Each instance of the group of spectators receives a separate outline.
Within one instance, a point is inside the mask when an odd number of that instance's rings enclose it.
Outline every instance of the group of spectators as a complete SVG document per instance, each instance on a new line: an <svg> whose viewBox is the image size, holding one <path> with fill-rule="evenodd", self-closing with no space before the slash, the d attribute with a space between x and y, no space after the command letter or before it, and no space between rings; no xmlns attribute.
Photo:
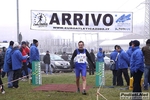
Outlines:
<svg viewBox="0 0 150 100"><path fill-rule="evenodd" d="M130 81L130 77L133 77L133 92L142 92L141 85L141 79L144 72L144 82L143 87L144 85L144 90L148 90L148 89L150 82L150 40L149 38L146 42L146 46L140 48L140 42L137 40L131 41L129 44L129 49L126 51L122 49L120 45L115 45L114 48L115 50L110 54L110 58L113 63L115 63L115 67L112 71L113 77L112 82L113 86L124 86L124 84L122 75L122 73L124 77L126 82L126 86L129 88ZM99 52L98 52L96 57L92 48L90 55L92 59L93 63L95 63L95 61L102 62L104 62L105 52L103 52L102 48L99 48ZM92 63L89 67L89 74L92 75L94 74L94 69L92 65ZM128 72L130 72L130 76L129 74ZM130 71L127 70L130 69Z"/></svg>
<svg viewBox="0 0 150 100"><path fill-rule="evenodd" d="M141 79L144 72L144 90L148 90L149 85L148 82L150 78L149 73L150 75L150 40L149 38L146 42L146 46L140 48L140 42L137 40L131 41L129 44L129 49L125 52L119 45L115 45L114 49L116 49L111 53L110 57L115 63L115 68L116 69L112 70L113 76L113 85L116 86L122 86L124 85L123 81L122 74L123 73L125 79L128 87L129 85L130 80L128 72L128 68L130 68L130 77L133 77L133 92L142 92L141 83Z"/></svg>
<svg viewBox="0 0 150 100"><path fill-rule="evenodd" d="M128 68L130 68L130 77L133 77L134 81L133 82L133 92L142 92L141 87L141 79L144 72L144 90L148 90L150 75L149 77L150 71L150 40L149 38L146 42L146 46L144 46L141 50L140 46L140 42L137 40L131 41L129 44L129 49L125 52L119 45L115 45L114 49L109 58L115 62L115 68L116 69L112 70L113 74L113 85L116 86L122 86L124 85L122 75L123 74L127 84L128 87L129 85L130 80L128 72ZM26 78L29 78L28 68L32 69L31 65L33 61L39 61L40 59L39 52L37 48L38 46L38 41L34 39L32 44L31 44L29 48L29 43L24 41L21 44L21 45L17 42L10 41L9 47L6 50L5 46L3 49L0 53L0 65L3 70L1 72L3 78L7 73L8 84L8 88L17 88L19 87L18 80L19 78L23 77L23 71ZM90 75L94 75L94 69L95 59L99 62L104 62L105 52L103 52L102 48L99 48L99 53L98 51L97 56L96 58L93 50L89 53L83 49L84 43L85 42L80 41L79 44L79 49L76 50L72 58L72 62L76 55L80 54L81 49L88 57L90 61L89 72ZM46 55L45 55L43 60L46 65L46 69L49 67L50 63L50 57L49 52L48 50ZM0 89L3 94L5 93L5 92L1 77L0 78ZM79 78L78 72L77 74L77 81L79 81L78 76ZM66 56L64 53L63 57L65 58ZM48 71L46 70L46 73L48 73ZM81 55L82 59L83 55ZM82 75L85 76L87 75Z"/></svg>
<svg viewBox="0 0 150 100"><path fill-rule="evenodd" d="M7 75L8 87L9 88L19 88L19 80L23 78L29 78L29 75L28 68L31 69L32 69L32 65L31 67L32 61L39 61L39 52L37 48L38 44L38 41L35 39L33 39L33 43L32 43L29 48L29 42L22 41L21 46L18 42L10 41L9 46L6 50L6 48L3 48L3 50L0 54L0 65L2 70L0 71L1 73L2 78L5 77L5 73ZM4 86L1 77L0 78L0 89L3 95L5 93Z"/></svg>

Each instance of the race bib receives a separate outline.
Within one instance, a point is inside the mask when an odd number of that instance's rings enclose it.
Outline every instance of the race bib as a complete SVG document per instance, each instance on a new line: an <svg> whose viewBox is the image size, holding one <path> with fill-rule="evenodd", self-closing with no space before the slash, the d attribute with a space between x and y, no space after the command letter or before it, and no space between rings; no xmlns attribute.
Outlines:
<svg viewBox="0 0 150 100"><path fill-rule="evenodd" d="M78 54L77 57L77 62L80 63L85 63L86 61L86 55L84 54Z"/></svg>

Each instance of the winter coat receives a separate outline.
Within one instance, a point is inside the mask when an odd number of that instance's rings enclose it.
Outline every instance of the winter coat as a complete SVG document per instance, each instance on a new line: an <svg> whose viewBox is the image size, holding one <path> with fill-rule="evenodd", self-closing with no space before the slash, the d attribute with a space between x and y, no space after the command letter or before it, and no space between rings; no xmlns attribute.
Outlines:
<svg viewBox="0 0 150 100"><path fill-rule="evenodd" d="M3 56L4 55L0 54L0 71L4 63Z"/></svg>
<svg viewBox="0 0 150 100"><path fill-rule="evenodd" d="M22 68L22 60L26 60L27 58L27 56L22 56L22 54L19 49L15 48L12 50L12 56L11 54L12 62L12 70L17 70Z"/></svg>
<svg viewBox="0 0 150 100"><path fill-rule="evenodd" d="M98 52L97 55L97 61L100 62L104 62L104 58L105 56L103 52Z"/></svg>
<svg viewBox="0 0 150 100"><path fill-rule="evenodd" d="M130 48L125 52L128 54L129 59L131 59L131 56L133 52L132 47L128 47Z"/></svg>
<svg viewBox="0 0 150 100"><path fill-rule="evenodd" d="M117 61L114 60L116 60L116 58L118 54L118 53L115 49L110 55L110 59L116 62L115 63L116 67L115 70L118 70L118 58Z"/></svg>
<svg viewBox="0 0 150 100"><path fill-rule="evenodd" d="M8 72L12 70L12 63L11 56L12 46L9 46L6 51L4 60L4 64L3 68L4 72Z"/></svg>
<svg viewBox="0 0 150 100"><path fill-rule="evenodd" d="M32 46L30 48L30 63L32 63L32 61L40 61L40 58L38 48L34 45L36 44L32 44Z"/></svg>
<svg viewBox="0 0 150 100"><path fill-rule="evenodd" d="M90 52L90 55L93 62L95 63L95 56L93 52Z"/></svg>
<svg viewBox="0 0 150 100"><path fill-rule="evenodd" d="M46 54L43 59L44 63L46 64L50 64L50 54Z"/></svg>
<svg viewBox="0 0 150 100"><path fill-rule="evenodd" d="M121 50L119 55L118 58L118 68L121 69L128 68L130 61L128 56L127 53L126 53L122 50Z"/></svg>
<svg viewBox="0 0 150 100"><path fill-rule="evenodd" d="M145 63L146 65L150 65L150 44L147 45L142 48L142 51L145 59Z"/></svg>
<svg viewBox="0 0 150 100"><path fill-rule="evenodd" d="M132 54L130 64L130 69L131 73L137 72L139 70L143 72L144 72L144 59L143 54L139 47L134 47L133 50L134 52Z"/></svg>
<svg viewBox="0 0 150 100"><path fill-rule="evenodd" d="M29 49L28 47L23 48L25 47L21 47L20 50L22 54L22 56L28 55L30 50ZM22 62L27 62L27 60L23 60Z"/></svg>

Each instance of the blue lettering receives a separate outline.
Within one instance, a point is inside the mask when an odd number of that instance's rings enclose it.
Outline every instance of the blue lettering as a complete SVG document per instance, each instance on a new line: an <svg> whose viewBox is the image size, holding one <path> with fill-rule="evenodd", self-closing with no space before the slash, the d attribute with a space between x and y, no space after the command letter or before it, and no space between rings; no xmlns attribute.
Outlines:
<svg viewBox="0 0 150 100"><path fill-rule="evenodd" d="M125 15L124 13L121 17L116 20L116 24L118 22L124 22L128 20L131 20L130 16L131 18L131 14Z"/></svg>

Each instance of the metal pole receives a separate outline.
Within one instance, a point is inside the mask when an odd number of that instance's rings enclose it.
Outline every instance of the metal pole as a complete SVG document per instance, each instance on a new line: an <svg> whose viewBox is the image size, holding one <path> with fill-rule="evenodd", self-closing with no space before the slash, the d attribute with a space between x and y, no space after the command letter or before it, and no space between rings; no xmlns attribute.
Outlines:
<svg viewBox="0 0 150 100"><path fill-rule="evenodd" d="M148 8L149 12L148 10L149 18L149 25L148 23L149 27L149 33L148 31L149 35L149 40L150 38L150 0L148 0L148 2L149 10Z"/></svg>
<svg viewBox="0 0 150 100"><path fill-rule="evenodd" d="M97 33L97 50L95 51L98 51L99 45L99 33Z"/></svg>
<svg viewBox="0 0 150 100"><path fill-rule="evenodd" d="M72 33L72 52L74 52L74 44L75 46L74 42L75 44L74 39L74 33Z"/></svg>
<svg viewBox="0 0 150 100"><path fill-rule="evenodd" d="M17 9L17 42L19 42L19 0L16 1Z"/></svg>

